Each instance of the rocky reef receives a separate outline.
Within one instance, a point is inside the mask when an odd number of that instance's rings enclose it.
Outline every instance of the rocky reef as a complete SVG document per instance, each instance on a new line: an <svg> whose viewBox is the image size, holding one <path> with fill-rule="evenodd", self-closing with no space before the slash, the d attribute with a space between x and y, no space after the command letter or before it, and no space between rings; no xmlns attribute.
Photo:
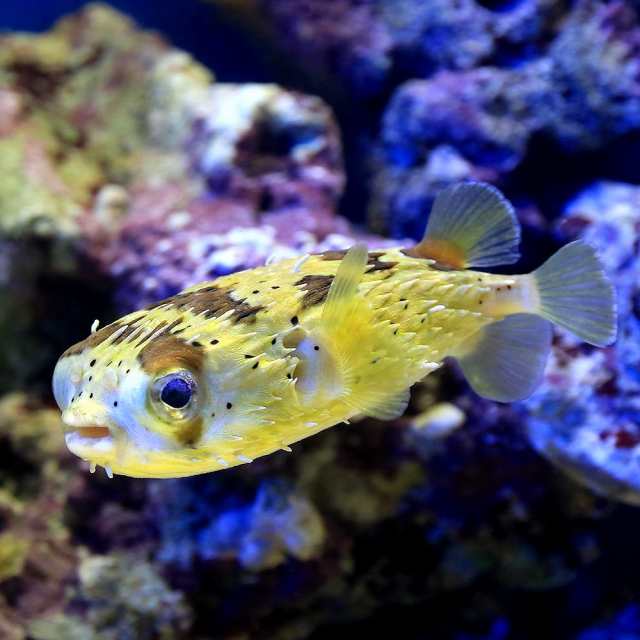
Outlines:
<svg viewBox="0 0 640 640"><path fill-rule="evenodd" d="M640 564L634 551L640 526L640 243L640 109L638 8L631 2L524 0L513 2L246 0L213 3L244 23L247 35L286 55L309 78L284 84L223 83L188 54L106 5L91 4L41 34L4 33L0 38L0 436L4 453L0 478L0 636L13 640L297 639L352 635L481 640L637 638ZM619 340L607 349L588 348L558 330L544 384L530 399L508 407L473 396L453 365L417 384L406 416L387 423L366 419L337 427L249 465L197 478L149 481L89 474L83 463L67 453L49 389L51 369L59 352L86 335L95 317L104 322L205 279L277 258L349 246L358 238L373 247L402 244L421 234L433 196L442 186L466 177L493 181L512 197L524 227L522 271L538 265L562 243L582 237L597 247L618 292ZM353 224L368 210L368 227Z"/></svg>
<svg viewBox="0 0 640 640"><path fill-rule="evenodd" d="M640 504L640 477L636 470L640 448L640 310L637 305L640 298L640 259L638 242L640 227L640 188L628 184L603 182L591 185L569 203L564 214L556 223L565 237L578 235L596 246L616 284L619 316L619 336L615 345L605 350L586 349L570 336L563 333L558 336L545 383L527 402L529 435L535 447L584 483L605 494L633 504Z"/></svg>

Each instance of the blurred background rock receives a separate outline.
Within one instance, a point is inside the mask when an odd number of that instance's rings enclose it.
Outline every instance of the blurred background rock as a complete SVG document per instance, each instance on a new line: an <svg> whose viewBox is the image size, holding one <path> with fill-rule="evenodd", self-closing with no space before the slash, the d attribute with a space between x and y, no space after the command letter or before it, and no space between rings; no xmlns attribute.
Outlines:
<svg viewBox="0 0 640 640"><path fill-rule="evenodd" d="M631 0L431 0L212 0L115 1L100 5L68 0L6 0L0 6L0 409L0 638L48 640L311 638L393 634L404 639L480 640L640 638L640 511L640 88L640 6ZM618 290L620 339L609 349L592 349L558 332L544 385L530 400L510 407L487 402L471 394L452 366L417 385L407 415L391 424L367 420L327 431L284 452L229 471L183 480L151 481L91 476L66 450L49 388L52 367L61 350L86 335L95 317L104 322L204 279L261 263L272 253L282 256L348 246L358 237L374 247L405 243L421 234L434 193L451 182L469 178L492 181L515 202L524 229L523 258L513 271L528 271L566 241L582 236L598 247Z"/></svg>

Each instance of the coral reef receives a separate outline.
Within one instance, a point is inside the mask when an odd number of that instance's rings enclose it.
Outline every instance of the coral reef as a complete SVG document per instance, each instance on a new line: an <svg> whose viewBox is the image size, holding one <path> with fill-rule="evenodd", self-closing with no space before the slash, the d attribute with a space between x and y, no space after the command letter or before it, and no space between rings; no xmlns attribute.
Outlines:
<svg viewBox="0 0 640 640"><path fill-rule="evenodd" d="M211 73L183 52L171 48L157 35L139 30L129 19L103 5L92 4L79 13L65 19L44 35L0 35L0 228L2 247L0 272L0 354L0 382L14 389L41 379L71 335L80 337L98 309L101 318L163 297L199 280L263 261L272 253L286 254L349 244L349 223L333 214L344 183L338 130L329 109L320 99L264 84L216 84ZM61 314L65 327L54 321L65 289L77 291L75 315ZM233 229L256 227L251 233L233 235ZM10 260L19 253L24 260Z"/></svg>
<svg viewBox="0 0 640 640"><path fill-rule="evenodd" d="M543 55L518 66L504 68L485 66L466 71L441 71L426 79L411 80L398 87L388 105L383 118L380 149L374 156L376 174L370 207L373 224L400 238L409 233L417 236L424 226L424 212L428 211L436 192L450 182L465 178L507 182L510 175L524 161L534 138L545 138L569 155L603 146L618 136L640 129L640 85L635 68L640 30L637 15L633 8L621 2L598 3L587 1L578 2Z"/></svg>
<svg viewBox="0 0 640 640"><path fill-rule="evenodd" d="M437 0L425 3L418 0L399 0L395 2L346 0L328 3L318 0L248 0L230 5L222 0L212 0L231 10L243 10L245 17L264 29L267 23L273 40L287 51L303 56L306 64L336 79L358 98L372 98L387 91L391 85L408 78L426 76L438 69L466 69L502 58L504 49L510 49L513 57L528 45L542 42L554 25L562 4L553 0L507 3L495 11L474 0L452 2Z"/></svg>
<svg viewBox="0 0 640 640"><path fill-rule="evenodd" d="M616 285L619 317L619 336L615 345L604 350L583 347L572 337L564 333L557 338L545 383L526 403L528 411L527 427L532 443L540 451L587 485L605 494L635 504L640 504L640 479L636 470L640 451L640 308L640 255L638 241L640 226L640 188L634 185L604 182L592 185L570 202L558 225L570 238L578 235L597 247Z"/></svg>
<svg viewBox="0 0 640 640"><path fill-rule="evenodd" d="M0 402L0 439L4 453L0 497L0 627L3 637L22 639L27 622L36 617L62 608L66 587L72 579L77 555L63 522L63 511L68 484L71 480L74 465L65 450L58 411L40 405L22 394L3 396Z"/></svg>
<svg viewBox="0 0 640 640"><path fill-rule="evenodd" d="M371 209L371 223L397 237L420 235L434 192L452 181L469 178L495 181L515 196L525 229L525 261L539 264L557 244L582 236L598 248L618 289L620 340L606 350L589 348L558 331L546 379L534 397L513 407L474 397L454 367L444 367L415 388L406 416L388 423L365 419L337 427L249 465L202 477L157 482L92 474L67 453L48 389L54 356L86 333L94 318L107 320L200 281L277 258L348 246L359 239L374 247L400 243L369 234L337 214L346 180L341 137L334 113L323 99L273 84L221 84L194 59L105 5L90 4L41 35L0 35L0 442L4 451L0 487L0 636L14 640L85 640L255 638L283 639L394 635L449 640L637 637L640 564L634 551L640 526L637 463L640 447L640 246L640 188L633 183L635 162L602 163L604 150L635 142L640 129L637 7L631 3L557 0L475 1L250 0L218 3L231 12L242 10L257 30L268 30L320 87L331 77L352 111L344 139L353 141L353 120L360 145L345 151L370 166L358 206ZM608 181L621 163L630 165L625 183Z"/></svg>
<svg viewBox="0 0 640 640"><path fill-rule="evenodd" d="M248 499L237 504L231 503L218 486L204 488L202 482L176 481L152 484L150 489L151 505L154 517L160 524L161 543L158 554L162 562L188 567L196 560L235 559L245 568L255 571L273 568L284 563L288 557L304 561L320 556L326 535L322 519L312 503L307 498L292 491L283 482L265 480ZM184 518L183 511L186 505L193 505L192 518ZM207 500L202 500L203 488L208 492Z"/></svg>
<svg viewBox="0 0 640 640"><path fill-rule="evenodd" d="M77 638L81 640L151 640L157 638L176 640L190 638L191 614L181 594L171 590L150 564L124 555L89 556L81 560L78 571L79 584L73 596L74 602L84 607L84 616L58 614L54 616L34 621L29 628L30 635L37 640L58 640L62 638Z"/></svg>
<svg viewBox="0 0 640 640"><path fill-rule="evenodd" d="M131 21L101 5L91 5L86 10L59 23L51 32L40 36L6 35L1 38L0 74L3 80L2 137L3 176L0 191L0 211L4 233L20 234L30 228L42 234L53 227L57 236L79 232L80 216L87 213L91 221L112 228L127 209L149 208L154 192L156 207L162 201L166 208L188 209L191 204L214 197L228 199L240 207L236 215L295 207L330 210L342 187L339 138L328 109L317 98L291 93L272 85L214 85L212 75L185 53L170 48L158 36L136 30Z"/></svg>
<svg viewBox="0 0 640 640"><path fill-rule="evenodd" d="M601 149L621 136L640 129L639 86L637 68L639 24L637 6L622 0L565 2L534 0L512 2L399 0L395 2L342 0L328 4L319 0L248 0L238 3L217 2L227 10L237 10L256 31L270 32L275 46L297 54L298 65L322 73L323 81L309 85L339 104L348 138L356 142L357 150L347 149L347 159L359 175L373 174L371 187L358 195L371 194L365 206L373 227L397 237L419 236L435 193L445 185L465 177L514 184L519 196L522 181L517 169L526 166L553 179L547 155L538 159L535 151L544 143L560 166L563 155L570 164L578 155ZM326 79L333 79L341 89L331 89ZM348 112L352 105L359 115Z"/></svg>

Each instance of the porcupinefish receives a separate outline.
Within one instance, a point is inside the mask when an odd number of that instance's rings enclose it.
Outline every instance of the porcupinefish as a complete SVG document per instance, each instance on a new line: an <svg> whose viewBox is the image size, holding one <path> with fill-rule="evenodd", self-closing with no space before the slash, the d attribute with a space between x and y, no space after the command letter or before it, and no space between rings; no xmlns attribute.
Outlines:
<svg viewBox="0 0 640 640"><path fill-rule="evenodd" d="M131 314L97 331L62 354L53 373L53 389L65 425L67 446L73 453L111 473L150 478L190 476L234 466L275 451L359 414L389 420L404 413L412 385L454 357L470 385L482 397L502 402L521 400L531 394L541 380L551 344L551 322L566 328L584 341L601 347L614 341L616 330L614 293L591 246L579 241L564 246L537 270L526 275L495 275L477 269L516 262L521 232L512 205L493 187L479 183L464 183L444 189L436 198L423 240L414 247L369 251L359 244L346 251L330 251L239 272L193 286L174 296Z"/></svg>

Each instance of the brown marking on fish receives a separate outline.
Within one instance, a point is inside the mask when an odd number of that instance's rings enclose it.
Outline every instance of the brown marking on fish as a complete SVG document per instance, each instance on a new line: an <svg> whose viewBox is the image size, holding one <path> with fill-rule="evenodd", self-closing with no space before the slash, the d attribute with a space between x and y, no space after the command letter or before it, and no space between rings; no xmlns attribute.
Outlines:
<svg viewBox="0 0 640 640"><path fill-rule="evenodd" d="M203 366L204 354L202 350L191 345L181 339L171 335L161 335L150 342L138 353L138 360L143 368L147 373L154 374L172 367L182 367L195 373L200 371Z"/></svg>
<svg viewBox="0 0 640 640"><path fill-rule="evenodd" d="M138 320L136 320L129 324L124 331L120 334L112 341L111 345L117 345L126 342L133 333L141 328L141 325ZM123 323L121 326L125 326Z"/></svg>
<svg viewBox="0 0 640 640"><path fill-rule="evenodd" d="M142 337L142 339L137 342L136 347L142 347L156 332L158 337L167 333L167 331L165 328L168 324L166 320L162 320L162 321L152 329L148 330L147 334Z"/></svg>
<svg viewBox="0 0 640 640"><path fill-rule="evenodd" d="M184 446L192 447L196 447L203 434L203 420L202 416L197 416L181 427L179 432L176 435L177 440Z"/></svg>
<svg viewBox="0 0 640 640"><path fill-rule="evenodd" d="M92 349L104 342L113 335L113 334L124 326L120 321L118 321L106 326L103 328L93 333L83 340L70 347L62 354L61 358L63 358L79 354L88 349Z"/></svg>
<svg viewBox="0 0 640 640"><path fill-rule="evenodd" d="M194 315L203 314L204 318L208 319L221 316L232 310L232 320L237 321L255 321L255 315L265 307L257 305L251 305L245 302L246 298L236 300L231 296L232 289L216 286L209 286L193 291L179 294L145 308L149 310L166 305L180 309L190 309Z"/></svg>
<svg viewBox="0 0 640 640"><path fill-rule="evenodd" d="M330 288L335 276L327 275L306 275L295 283L295 286L305 286L305 293L302 299L302 305L303 309L322 303L326 300Z"/></svg>
<svg viewBox="0 0 640 640"><path fill-rule="evenodd" d="M367 265L371 265L369 269L366 270L366 273L370 273L376 271L383 271L390 270L398 264L397 261L381 261L380 259L386 252L372 252L368 254L369 257Z"/></svg>
<svg viewBox="0 0 640 640"><path fill-rule="evenodd" d="M326 261L341 260L346 256L347 250L331 250L329 251L325 251L318 254L322 260Z"/></svg>
<svg viewBox="0 0 640 640"><path fill-rule="evenodd" d="M386 252L369 252L367 264L371 267L365 273L370 273L376 271L382 271L391 269L399 263L392 261L381 261L380 259ZM348 250L336 250L334 251L328 251L318 254L322 260L330 261L335 260L342 260L345 256Z"/></svg>

